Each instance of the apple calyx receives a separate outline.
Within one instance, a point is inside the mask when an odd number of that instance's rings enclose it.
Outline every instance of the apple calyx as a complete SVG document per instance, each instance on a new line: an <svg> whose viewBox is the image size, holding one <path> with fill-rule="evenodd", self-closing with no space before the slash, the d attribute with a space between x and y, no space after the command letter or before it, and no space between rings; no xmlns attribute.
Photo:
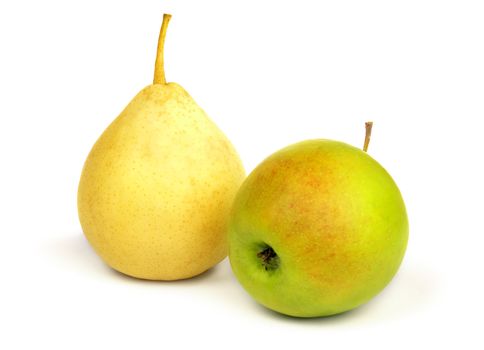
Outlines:
<svg viewBox="0 0 484 350"><path fill-rule="evenodd" d="M257 254L257 257L261 260L262 264L262 265L266 271L272 271L276 270L279 266L280 262L280 260L278 256L274 250L269 246L267 246Z"/></svg>

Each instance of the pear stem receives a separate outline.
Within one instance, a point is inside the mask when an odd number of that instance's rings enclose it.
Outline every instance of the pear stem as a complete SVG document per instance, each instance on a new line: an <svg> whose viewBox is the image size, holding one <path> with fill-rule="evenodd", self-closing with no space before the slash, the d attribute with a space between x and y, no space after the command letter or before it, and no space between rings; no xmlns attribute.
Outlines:
<svg viewBox="0 0 484 350"><path fill-rule="evenodd" d="M367 152L369 144L371 137L371 133L373 124L374 123L370 121L365 123L365 128L366 132L365 133L365 137L363 149L364 152Z"/></svg>
<svg viewBox="0 0 484 350"><path fill-rule="evenodd" d="M171 18L171 14L164 14L162 24L160 31L158 42L157 53L155 65L154 77L153 82L155 84L166 84L165 72L164 69L164 45L167 28L169 22Z"/></svg>

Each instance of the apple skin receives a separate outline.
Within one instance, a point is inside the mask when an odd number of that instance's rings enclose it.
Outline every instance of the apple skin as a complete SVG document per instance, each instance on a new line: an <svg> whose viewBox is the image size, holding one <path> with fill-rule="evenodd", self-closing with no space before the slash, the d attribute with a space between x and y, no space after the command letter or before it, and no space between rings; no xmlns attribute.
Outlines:
<svg viewBox="0 0 484 350"><path fill-rule="evenodd" d="M265 159L248 177L239 190L234 203L229 226L229 256L232 269L240 283L255 300L266 307L283 314L298 317L316 317L332 315L350 310L368 301L383 289L398 271L406 249L409 229L405 205L398 187L383 167L365 152L342 142L321 139L304 141L284 148Z"/></svg>

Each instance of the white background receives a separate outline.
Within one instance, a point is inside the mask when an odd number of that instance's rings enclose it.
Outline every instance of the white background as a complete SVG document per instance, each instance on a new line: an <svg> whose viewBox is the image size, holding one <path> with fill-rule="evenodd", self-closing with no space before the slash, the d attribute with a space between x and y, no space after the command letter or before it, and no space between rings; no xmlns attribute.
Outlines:
<svg viewBox="0 0 484 350"><path fill-rule="evenodd" d="M483 348L484 277L483 182L484 110L484 3L480 1L371 1L90 1L18 1L0 3L0 237L0 349L118 349L235 348L249 349L320 348L406 349L413 348ZM105 266L86 243L76 216L76 190L83 162L95 140L135 94L152 80L156 46L163 12L173 13L165 46L167 79L182 84L229 137L239 151L248 172L271 153L288 144L308 138L331 138L362 146L365 120L375 121L369 152L393 175L405 198L411 225L409 245L402 267L392 283L370 303L340 316L306 320L280 316L257 305L237 283L226 260L202 276L182 282L146 282L124 277Z"/></svg>

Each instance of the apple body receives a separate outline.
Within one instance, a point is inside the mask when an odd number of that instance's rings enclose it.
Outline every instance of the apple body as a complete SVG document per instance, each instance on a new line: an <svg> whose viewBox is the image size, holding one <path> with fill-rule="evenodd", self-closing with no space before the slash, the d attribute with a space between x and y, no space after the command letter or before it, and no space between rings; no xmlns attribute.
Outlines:
<svg viewBox="0 0 484 350"><path fill-rule="evenodd" d="M332 315L355 308L371 299L389 283L399 268L406 249L408 237L408 221L405 205L398 187L384 168L365 152L342 142L327 140L308 140L289 146L268 157L249 175L239 190L232 209L229 232L229 255L232 268L239 282L256 301L268 308L287 315L299 317L315 317Z"/></svg>

